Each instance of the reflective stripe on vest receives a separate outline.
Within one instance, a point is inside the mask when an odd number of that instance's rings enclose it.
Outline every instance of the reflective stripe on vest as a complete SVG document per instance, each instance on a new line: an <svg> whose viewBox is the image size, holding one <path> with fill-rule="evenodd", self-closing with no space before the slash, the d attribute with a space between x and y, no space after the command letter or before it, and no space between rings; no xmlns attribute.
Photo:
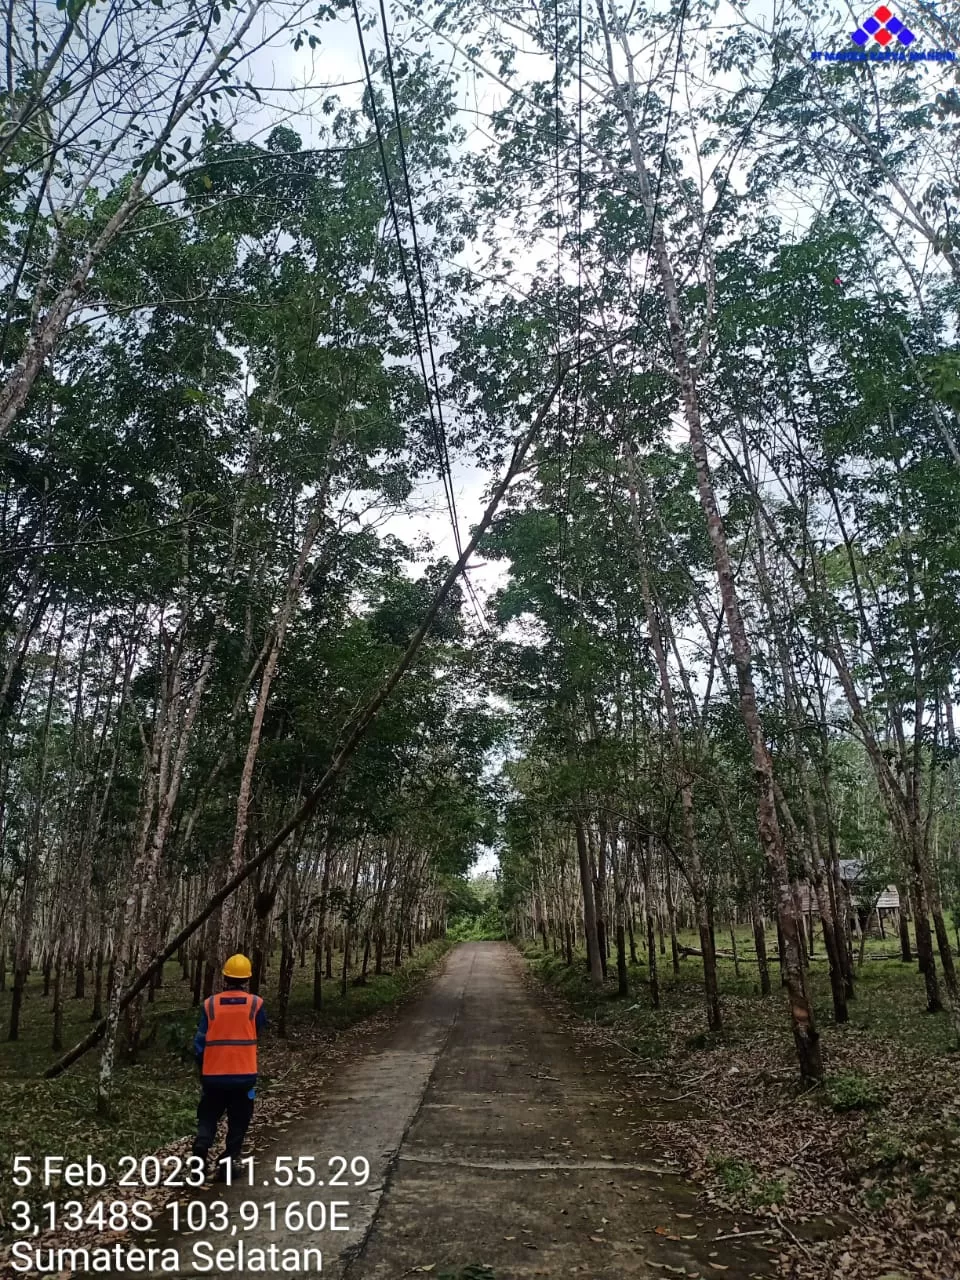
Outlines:
<svg viewBox="0 0 960 1280"><path fill-rule="evenodd" d="M208 1024L203 1059L203 1076L255 1076L257 1072L257 1041L256 1018L263 1003L260 997L242 992L226 991L207 999L204 1006Z"/></svg>

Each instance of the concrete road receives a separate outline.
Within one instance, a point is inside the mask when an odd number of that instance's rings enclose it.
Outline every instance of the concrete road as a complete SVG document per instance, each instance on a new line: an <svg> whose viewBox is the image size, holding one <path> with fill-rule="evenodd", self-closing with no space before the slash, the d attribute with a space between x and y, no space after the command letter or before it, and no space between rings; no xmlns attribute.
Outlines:
<svg viewBox="0 0 960 1280"><path fill-rule="evenodd" d="M615 1280L680 1275L744 1280L773 1274L772 1258L755 1237L731 1241L732 1221L700 1211L692 1186L658 1168L655 1151L637 1150L629 1126L642 1116L615 1090L616 1074L597 1052L584 1050L539 1007L516 951L505 943L462 944L449 954L442 973L360 1060L345 1065L324 1097L258 1152L254 1187L233 1187L223 1195L235 1216L242 1201L260 1206L262 1226L240 1233L249 1256L242 1270L235 1260L213 1270L190 1264L192 1241L213 1239L209 1230L178 1237L183 1277L264 1274L250 1265L249 1250L273 1245L293 1268L297 1249L305 1261L289 1273L349 1280L393 1280L487 1266L497 1280L577 1276ZM287 1230L282 1221L284 1206L293 1201L346 1201L346 1232ZM305 1158L325 1187L279 1188L276 1157ZM363 1187L350 1186L349 1162L359 1155L370 1162L371 1177ZM325 1185L341 1170L339 1156L348 1161L343 1187ZM322 1272L304 1249L322 1248ZM219 1237L218 1247L236 1249L237 1240Z"/></svg>

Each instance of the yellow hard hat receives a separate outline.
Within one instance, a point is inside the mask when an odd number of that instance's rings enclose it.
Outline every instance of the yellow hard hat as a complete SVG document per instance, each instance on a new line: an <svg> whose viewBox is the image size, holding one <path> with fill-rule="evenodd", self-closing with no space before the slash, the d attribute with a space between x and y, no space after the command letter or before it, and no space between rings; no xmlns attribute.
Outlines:
<svg viewBox="0 0 960 1280"><path fill-rule="evenodd" d="M223 966L222 974L226 977L236 979L249 979L252 975L252 968L250 960L244 955L239 953L230 957Z"/></svg>

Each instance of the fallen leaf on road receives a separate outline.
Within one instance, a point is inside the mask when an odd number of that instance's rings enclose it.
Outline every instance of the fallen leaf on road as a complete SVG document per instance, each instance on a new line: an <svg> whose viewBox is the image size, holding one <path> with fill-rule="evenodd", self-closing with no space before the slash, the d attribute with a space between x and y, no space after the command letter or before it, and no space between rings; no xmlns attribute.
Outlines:
<svg viewBox="0 0 960 1280"><path fill-rule="evenodd" d="M665 1238L675 1241L679 1241L680 1237L678 1235L671 1233L666 1227L658 1226L654 1228L655 1233Z"/></svg>

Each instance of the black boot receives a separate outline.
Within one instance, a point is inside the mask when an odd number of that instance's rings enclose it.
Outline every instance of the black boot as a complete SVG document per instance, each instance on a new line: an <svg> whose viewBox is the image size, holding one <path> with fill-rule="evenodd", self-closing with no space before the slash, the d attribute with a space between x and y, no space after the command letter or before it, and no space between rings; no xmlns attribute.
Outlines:
<svg viewBox="0 0 960 1280"><path fill-rule="evenodd" d="M199 1150L195 1147L191 1153L194 1158L198 1158L202 1161L203 1183L209 1182L210 1175L209 1152L204 1150Z"/></svg>

